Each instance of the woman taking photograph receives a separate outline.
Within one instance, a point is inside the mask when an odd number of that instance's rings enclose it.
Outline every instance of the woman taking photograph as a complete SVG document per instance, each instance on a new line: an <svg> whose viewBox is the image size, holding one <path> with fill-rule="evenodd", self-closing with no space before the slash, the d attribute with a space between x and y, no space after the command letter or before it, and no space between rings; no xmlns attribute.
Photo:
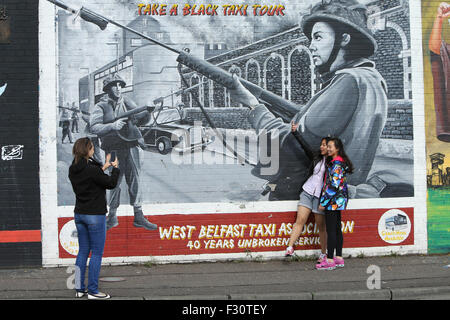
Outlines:
<svg viewBox="0 0 450 320"><path fill-rule="evenodd" d="M348 201L347 175L353 173L353 165L344 150L342 141L338 138L330 138L327 145L327 150L330 161L327 165L320 203L319 210L325 210L325 216L327 235L327 259L324 259L316 265L316 269L321 270L332 270L338 267L344 267L344 259L342 258L343 236L341 226L341 211L346 209ZM336 250L336 256L333 255Z"/></svg>
<svg viewBox="0 0 450 320"><path fill-rule="evenodd" d="M118 168L118 159L110 164L111 154L106 155L106 162L103 166L99 163L92 159L94 152L94 146L88 137L77 140L73 147L73 154L74 158L69 170L69 176L76 198L76 202L74 211L75 215L75 222L78 236L79 250L76 260L76 284L76 297L82 297L87 294L89 299L109 299L109 295L98 291L98 281L103 253L106 237L106 220L105 216L107 212L106 201L106 189L112 189L116 187L120 171ZM87 260L91 252L91 258L89 264L88 286L87 291L84 283ZM110 176L103 172L113 165L113 169Z"/></svg>
<svg viewBox="0 0 450 320"><path fill-rule="evenodd" d="M292 229L285 255L287 257L291 256L295 253L293 247L302 231L303 227L312 211L314 213L315 221L319 229L319 233L321 248L321 253L318 260L319 264L326 256L326 248L327 238L324 211L319 210L319 199L322 188L324 175L326 166L327 146L328 138L322 138L320 147L318 152L314 154L302 139L297 130L298 125L293 122L291 124L291 131L302 146L308 156L312 161L309 169L308 176L309 177L303 185L298 204L297 217Z"/></svg>

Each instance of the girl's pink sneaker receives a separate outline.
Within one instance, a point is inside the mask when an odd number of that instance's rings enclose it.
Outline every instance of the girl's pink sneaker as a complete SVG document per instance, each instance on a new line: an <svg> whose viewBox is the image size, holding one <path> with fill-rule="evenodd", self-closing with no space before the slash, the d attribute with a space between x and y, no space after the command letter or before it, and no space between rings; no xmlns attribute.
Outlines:
<svg viewBox="0 0 450 320"><path fill-rule="evenodd" d="M336 267L340 267L340 268L344 267L344 259L342 258L333 257L335 258L333 259L335 263Z"/></svg>
<svg viewBox="0 0 450 320"><path fill-rule="evenodd" d="M328 259L324 258L319 264L316 264L316 269L319 270L334 270L336 267L336 263L335 265L334 259L332 262L328 262Z"/></svg>
<svg viewBox="0 0 450 320"><path fill-rule="evenodd" d="M292 257L294 254L294 249L292 247L288 247L286 250L285 255L285 257Z"/></svg>
<svg viewBox="0 0 450 320"><path fill-rule="evenodd" d="M320 264L323 260L327 258L327 255L322 253L321 253L317 261L317 264Z"/></svg>

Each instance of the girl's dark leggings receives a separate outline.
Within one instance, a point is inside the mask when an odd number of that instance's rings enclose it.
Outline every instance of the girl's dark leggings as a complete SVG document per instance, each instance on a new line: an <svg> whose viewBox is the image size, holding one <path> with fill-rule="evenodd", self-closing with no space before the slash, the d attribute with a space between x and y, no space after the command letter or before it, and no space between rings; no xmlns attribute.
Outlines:
<svg viewBox="0 0 450 320"><path fill-rule="evenodd" d="M341 226L341 211L333 211L325 210L325 214L327 235L327 259L333 259L334 252L336 249L336 256L342 256L343 236Z"/></svg>

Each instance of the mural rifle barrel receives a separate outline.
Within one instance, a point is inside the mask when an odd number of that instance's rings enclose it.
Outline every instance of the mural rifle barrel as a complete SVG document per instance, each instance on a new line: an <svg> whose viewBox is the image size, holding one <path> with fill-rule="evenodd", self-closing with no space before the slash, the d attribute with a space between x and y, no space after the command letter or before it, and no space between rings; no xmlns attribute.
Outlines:
<svg viewBox="0 0 450 320"><path fill-rule="evenodd" d="M153 106L143 106L123 113L113 119L113 120L105 122L106 123L112 123L119 119L122 119L127 118L131 116L145 111L152 112L154 111L155 107Z"/></svg>
<svg viewBox="0 0 450 320"><path fill-rule="evenodd" d="M294 115L298 113L300 109L297 105L289 101L242 78L238 77L243 86L247 88L258 100L262 100L270 105L269 110L281 118L286 122L290 122ZM232 76L232 74L223 69L204 60L181 51L176 61L182 64L220 84L229 89L234 89L235 85Z"/></svg>
<svg viewBox="0 0 450 320"><path fill-rule="evenodd" d="M110 23L128 31L148 40L167 49L171 51L179 54L180 51L161 42L145 35L133 29L119 23L113 20L103 16L93 11L83 7L79 10L74 9L69 7L69 6L58 0L47 0L50 2L60 7L65 10L69 11L74 14L78 14L84 20L96 24L101 30L105 29L108 23Z"/></svg>
<svg viewBox="0 0 450 320"><path fill-rule="evenodd" d="M159 97L152 102L155 104L160 103L164 101L165 99L170 97L174 95L178 95L189 92L190 91L197 88L201 85L205 83L205 82L202 81L198 83L187 88L178 90L179 91L172 92L171 94L164 96Z"/></svg>

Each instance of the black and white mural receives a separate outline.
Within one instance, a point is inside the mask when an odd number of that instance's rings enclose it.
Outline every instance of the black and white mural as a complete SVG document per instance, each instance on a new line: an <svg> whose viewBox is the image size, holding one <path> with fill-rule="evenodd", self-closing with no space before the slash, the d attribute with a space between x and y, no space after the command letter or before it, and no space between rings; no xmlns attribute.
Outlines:
<svg viewBox="0 0 450 320"><path fill-rule="evenodd" d="M57 36L57 114L58 206L72 206L75 201L67 175L73 143L78 138L89 136L96 146L95 158L102 160L111 151L118 157L122 173L120 186L109 194L110 208L117 208L120 204L133 206L137 212L142 204L296 200L310 163L304 148L291 133L291 121L295 122L306 146L316 150L323 136L340 136L356 169L350 180L352 198L414 197L412 88L409 4L407 0L386 1L328 0L279 1L275 6L271 1L234 5L222 0L206 5L199 1L178 2L171 0L161 4L126 1L72 0L63 2L74 12L55 5Z"/></svg>

